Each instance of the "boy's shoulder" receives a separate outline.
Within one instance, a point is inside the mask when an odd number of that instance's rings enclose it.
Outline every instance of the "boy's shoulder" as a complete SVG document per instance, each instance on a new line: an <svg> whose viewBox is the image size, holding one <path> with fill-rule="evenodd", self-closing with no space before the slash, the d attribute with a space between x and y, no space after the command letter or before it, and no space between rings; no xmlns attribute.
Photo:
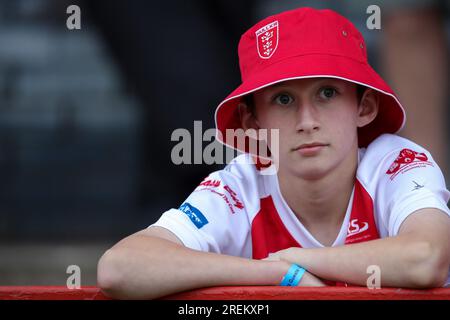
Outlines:
<svg viewBox="0 0 450 320"><path fill-rule="evenodd" d="M389 151L389 150L393 150L404 147L410 147L420 149L424 149L424 148L412 141L408 139L395 134L390 134L386 133L381 135L374 140L368 145L367 150L372 150L373 149Z"/></svg>
<svg viewBox="0 0 450 320"><path fill-rule="evenodd" d="M361 162L373 162L373 164L379 164L382 162L392 160L392 157L406 157L405 161L414 160L416 155L421 154L427 154L427 159L431 156L425 148L412 141L394 134L382 134L372 142L364 149L360 149Z"/></svg>
<svg viewBox="0 0 450 320"><path fill-rule="evenodd" d="M223 169L212 172L195 188L191 196L201 197L203 199L209 199L210 196L215 197L219 196L229 208L232 213L244 209L248 212L255 212L259 206L259 200L266 194L263 180L257 167L252 161L252 157L247 154L242 154L230 161Z"/></svg>
<svg viewBox="0 0 450 320"><path fill-rule="evenodd" d="M364 149L359 149L359 162L357 174L360 181L364 181L368 184L372 184L377 182L384 181L388 183L397 181L396 177L406 172L417 173L421 168L438 167L431 155L426 149L410 140L394 134L383 134L376 139Z"/></svg>
<svg viewBox="0 0 450 320"><path fill-rule="evenodd" d="M251 155L246 153L244 153L239 155L234 158L224 167L223 171L239 176L249 174L249 173L254 174L256 169L256 168L252 159Z"/></svg>
<svg viewBox="0 0 450 320"><path fill-rule="evenodd" d="M247 192L251 190L256 190L258 185L260 184L260 172L249 154L241 154L230 161L223 169L212 172L206 177L204 181L200 183L199 187L213 185L217 186L222 185L231 185Z"/></svg>

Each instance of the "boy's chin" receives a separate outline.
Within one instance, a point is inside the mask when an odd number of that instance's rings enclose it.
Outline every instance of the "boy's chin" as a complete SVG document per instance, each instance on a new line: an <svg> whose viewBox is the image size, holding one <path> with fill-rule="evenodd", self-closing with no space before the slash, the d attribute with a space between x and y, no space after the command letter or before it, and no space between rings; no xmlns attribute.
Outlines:
<svg viewBox="0 0 450 320"><path fill-rule="evenodd" d="M327 175L322 172L314 172L310 171L306 173L299 173L297 176L302 179L308 181L316 181L321 179L325 177Z"/></svg>
<svg viewBox="0 0 450 320"><path fill-rule="evenodd" d="M320 163L320 161L316 161L318 162L312 163L297 164L294 169L295 175L299 178L306 180L318 180L325 177L330 171L330 169L329 165L325 165Z"/></svg>

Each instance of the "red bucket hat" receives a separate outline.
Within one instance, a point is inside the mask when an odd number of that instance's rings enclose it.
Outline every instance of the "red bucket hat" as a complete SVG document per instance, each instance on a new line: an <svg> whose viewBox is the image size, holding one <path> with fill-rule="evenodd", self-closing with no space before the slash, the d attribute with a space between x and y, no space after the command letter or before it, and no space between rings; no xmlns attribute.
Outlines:
<svg viewBox="0 0 450 320"><path fill-rule="evenodd" d="M342 16L331 10L318 10L311 8L300 8L271 16L261 21L244 33L240 40L238 50L242 84L220 103L215 112L216 132L216 139L226 145L244 152L249 151L239 149L235 139L227 138L226 129L242 129L238 110L238 106L243 96L279 82L296 79L318 77L338 78L369 87L381 93L379 111L377 117L368 125L362 128L358 128L358 139L360 147L365 147L382 133L396 133L403 127L406 119L405 112L393 91L373 69L368 63L366 48L362 35L351 22Z"/></svg>

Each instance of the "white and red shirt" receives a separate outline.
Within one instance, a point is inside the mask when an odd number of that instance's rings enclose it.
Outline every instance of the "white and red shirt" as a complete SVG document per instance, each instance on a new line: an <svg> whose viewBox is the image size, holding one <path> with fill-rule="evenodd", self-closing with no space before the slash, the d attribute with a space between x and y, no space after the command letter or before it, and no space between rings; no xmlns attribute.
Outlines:
<svg viewBox="0 0 450 320"><path fill-rule="evenodd" d="M211 173L193 192L179 208L167 210L153 226L161 226L173 232L187 247L198 250L257 259L265 258L270 253L290 247L317 248L323 247L302 224L284 200L279 187L277 175L268 173L271 168L260 170L252 163L250 155L244 154L237 157L222 170ZM390 134L382 134L367 147L358 150L358 165L356 180L340 231L332 246L336 246L393 236L397 235L402 222L414 211L424 208L437 208L450 215L447 205L450 195L441 171L428 152L420 146L404 138ZM450 276L446 283L450 283Z"/></svg>

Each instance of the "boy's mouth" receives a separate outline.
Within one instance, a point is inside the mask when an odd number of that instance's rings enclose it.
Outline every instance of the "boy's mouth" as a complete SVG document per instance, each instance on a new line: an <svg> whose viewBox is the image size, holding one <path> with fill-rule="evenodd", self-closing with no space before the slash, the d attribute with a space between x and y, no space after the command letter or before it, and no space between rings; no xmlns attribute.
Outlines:
<svg viewBox="0 0 450 320"><path fill-rule="evenodd" d="M310 143L306 143L299 146L293 149L296 150L307 148L318 147L328 146L328 144L319 142L314 142Z"/></svg>
<svg viewBox="0 0 450 320"><path fill-rule="evenodd" d="M298 151L301 155L306 156L311 156L315 155L319 152L324 148L329 145L329 144L318 142L314 142L310 143L306 143L294 148L294 151Z"/></svg>

